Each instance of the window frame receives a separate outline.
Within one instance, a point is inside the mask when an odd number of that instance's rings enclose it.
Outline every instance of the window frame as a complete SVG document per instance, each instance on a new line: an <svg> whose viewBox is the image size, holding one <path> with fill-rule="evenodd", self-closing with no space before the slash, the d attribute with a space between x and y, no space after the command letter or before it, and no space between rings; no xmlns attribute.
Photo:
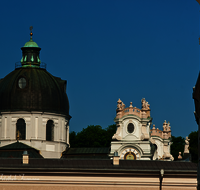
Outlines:
<svg viewBox="0 0 200 190"><path fill-rule="evenodd" d="M46 141L54 141L54 121L52 120L48 120L46 124Z"/></svg>
<svg viewBox="0 0 200 190"><path fill-rule="evenodd" d="M16 123L16 138L17 140L26 140L26 123L24 119L23 118L19 118ZM19 134L19 139L18 138L18 132Z"/></svg>

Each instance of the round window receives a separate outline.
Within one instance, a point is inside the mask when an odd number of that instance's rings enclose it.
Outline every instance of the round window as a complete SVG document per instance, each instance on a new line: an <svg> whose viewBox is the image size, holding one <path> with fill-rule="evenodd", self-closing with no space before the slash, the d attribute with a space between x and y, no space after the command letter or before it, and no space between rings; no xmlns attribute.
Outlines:
<svg viewBox="0 0 200 190"><path fill-rule="evenodd" d="M133 133L134 129L134 125L131 123L129 123L127 129L127 130L129 133Z"/></svg>
<svg viewBox="0 0 200 190"><path fill-rule="evenodd" d="M20 88L22 89L26 87L26 79L24 78L20 78L18 82L19 89Z"/></svg>

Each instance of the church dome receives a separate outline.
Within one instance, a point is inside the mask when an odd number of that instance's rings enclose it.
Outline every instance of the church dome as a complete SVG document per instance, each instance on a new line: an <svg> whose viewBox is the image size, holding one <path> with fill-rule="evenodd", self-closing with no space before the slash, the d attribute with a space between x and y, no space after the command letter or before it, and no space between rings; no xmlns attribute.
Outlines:
<svg viewBox="0 0 200 190"><path fill-rule="evenodd" d="M68 98L66 92L66 81L54 76L47 72L45 68L41 68L41 63L39 55L41 49L32 39L32 34L30 39L22 48L22 57L20 67L11 72L7 76L0 80L0 112L9 111L7 112L20 111L36 111L63 114L67 117L69 117L69 103Z"/></svg>
<svg viewBox="0 0 200 190"><path fill-rule="evenodd" d="M57 113L62 114L69 115L69 104L66 92L65 91L66 81L62 80L59 78L55 77L45 70L41 68L21 67L16 69L10 73L4 78L0 80L0 112L7 111L37 111Z"/></svg>

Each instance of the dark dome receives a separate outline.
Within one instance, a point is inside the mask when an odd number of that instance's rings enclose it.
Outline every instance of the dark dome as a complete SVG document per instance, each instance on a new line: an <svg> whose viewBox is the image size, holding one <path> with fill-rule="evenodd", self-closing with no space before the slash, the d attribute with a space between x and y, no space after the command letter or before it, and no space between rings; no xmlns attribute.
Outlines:
<svg viewBox="0 0 200 190"><path fill-rule="evenodd" d="M35 111L48 112L62 114L66 115L66 117L70 117L69 114L69 103L68 98L66 92L66 81L52 75L44 69L40 68L26 67L22 67L16 69L10 73L4 78L0 80L0 112L7 111Z"/></svg>

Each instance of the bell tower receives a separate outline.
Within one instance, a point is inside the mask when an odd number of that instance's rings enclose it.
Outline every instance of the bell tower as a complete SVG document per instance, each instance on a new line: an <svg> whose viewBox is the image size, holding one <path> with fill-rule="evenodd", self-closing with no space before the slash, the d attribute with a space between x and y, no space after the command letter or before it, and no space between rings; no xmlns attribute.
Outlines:
<svg viewBox="0 0 200 190"><path fill-rule="evenodd" d="M155 127L151 130L150 127L152 120L150 113L150 106L148 102L147 102L144 97L141 101L141 109L132 106L132 102L131 101L129 107L125 108L125 104L119 99L117 103L116 116L115 121L117 128L116 133L112 136L110 157L117 153L120 157L120 159L143 160L160 159L164 158L166 160L170 160L171 156L169 146L170 148L169 140L171 136L171 131L169 125L165 122L163 125L163 131L158 130L154 131Z"/></svg>

